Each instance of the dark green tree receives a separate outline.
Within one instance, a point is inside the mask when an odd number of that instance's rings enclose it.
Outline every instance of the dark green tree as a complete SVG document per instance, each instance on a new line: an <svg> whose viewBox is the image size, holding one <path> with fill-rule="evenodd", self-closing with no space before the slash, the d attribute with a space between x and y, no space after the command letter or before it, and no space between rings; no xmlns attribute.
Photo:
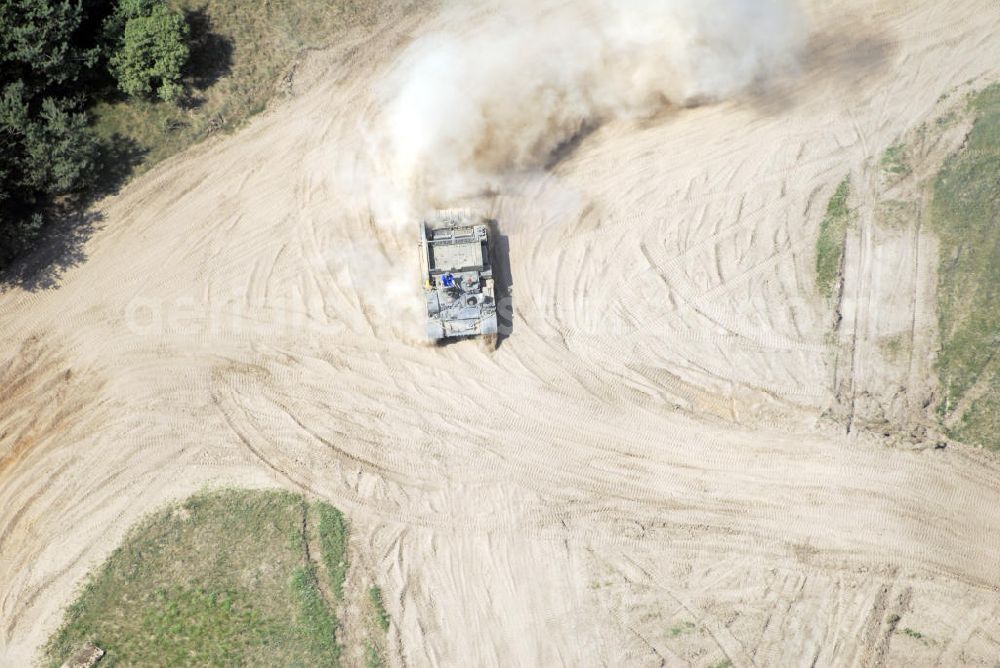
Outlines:
<svg viewBox="0 0 1000 668"><path fill-rule="evenodd" d="M81 3L64 0L0 0L0 60L3 82L23 81L29 98L61 86L70 89L83 68L91 66L96 62L99 52L95 49L81 49L77 44L76 32L80 27L83 16L83 9Z"/></svg>
<svg viewBox="0 0 1000 668"><path fill-rule="evenodd" d="M83 110L86 99L79 80L97 63L98 49L83 45L80 28L85 13L81 3L64 0L0 0L0 269L14 255L27 248L40 230L45 213L56 200L84 189L92 172L96 143L87 126L87 117Z"/></svg>

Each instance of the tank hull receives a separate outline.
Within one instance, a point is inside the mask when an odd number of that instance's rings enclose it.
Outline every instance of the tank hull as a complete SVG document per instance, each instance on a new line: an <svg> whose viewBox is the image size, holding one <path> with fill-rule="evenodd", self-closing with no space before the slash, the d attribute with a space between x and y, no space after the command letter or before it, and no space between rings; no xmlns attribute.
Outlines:
<svg viewBox="0 0 1000 668"><path fill-rule="evenodd" d="M467 212L446 211L421 222L419 243L422 275L427 316L426 330L428 339L435 341L471 337L496 335L498 326L492 265L493 253L493 241L489 222L483 218Z"/></svg>

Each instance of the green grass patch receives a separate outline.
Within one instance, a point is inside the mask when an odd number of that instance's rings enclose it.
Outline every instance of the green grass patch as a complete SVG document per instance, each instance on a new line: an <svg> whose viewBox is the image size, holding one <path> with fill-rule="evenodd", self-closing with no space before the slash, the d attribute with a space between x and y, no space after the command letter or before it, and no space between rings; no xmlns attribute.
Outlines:
<svg viewBox="0 0 1000 668"><path fill-rule="evenodd" d="M903 628L900 632L904 635L917 641L926 646L937 644L935 641L924 634L911 628Z"/></svg>
<svg viewBox="0 0 1000 668"><path fill-rule="evenodd" d="M845 240L851 214L847 204L850 193L850 177L846 176L842 181L829 201L825 215L820 225L820 230L816 245L816 263L817 287L822 295L829 299L834 297L839 287Z"/></svg>
<svg viewBox="0 0 1000 668"><path fill-rule="evenodd" d="M376 645L371 640L365 639L365 664L366 668L381 668L384 664L380 653Z"/></svg>
<svg viewBox="0 0 1000 668"><path fill-rule="evenodd" d="M180 104L134 99L100 103L93 108L95 132L102 138L117 137L117 144L128 146L144 159L135 166L141 171L214 133L234 129L265 108L270 100L284 91L282 80L291 75L296 62L306 51L333 45L346 30L355 26L373 24L379 0L212 0L168 0L170 6L183 12L191 30L191 53L183 81L186 93Z"/></svg>
<svg viewBox="0 0 1000 668"><path fill-rule="evenodd" d="M331 609L323 599L318 584L314 566L310 564L296 569L292 578L292 585L300 606L299 614L301 634L311 655L321 658L320 663L312 665L335 666L339 665L340 647L336 640L337 621Z"/></svg>
<svg viewBox="0 0 1000 668"><path fill-rule="evenodd" d="M372 585L368 590L368 597L371 607L370 611L371 619L384 634L388 632L390 624L390 618L384 606L381 589L376 585ZM385 638L372 631L373 635L364 640L365 663L368 668L376 668L382 666L384 662L382 648L385 643Z"/></svg>
<svg viewBox="0 0 1000 668"><path fill-rule="evenodd" d="M390 618L384 606L381 590L377 585L373 585L369 590L369 598L374 610L376 622L383 632L387 632L390 624Z"/></svg>
<svg viewBox="0 0 1000 668"><path fill-rule="evenodd" d="M886 174L898 178L904 177L910 173L911 169L905 158L905 145L901 143L897 143L886 149L880 161L880 169Z"/></svg>
<svg viewBox="0 0 1000 668"><path fill-rule="evenodd" d="M322 560L330 576L332 589L339 602L343 600L343 589L348 565L347 552L347 527L341 512L335 508L325 503L319 503L317 506L319 517L318 529Z"/></svg>
<svg viewBox="0 0 1000 668"><path fill-rule="evenodd" d="M1000 450L1000 331L1000 85L993 85L970 99L969 110L977 115L967 140L961 149L947 160L933 183L932 224L940 240L940 258L937 295L941 349L936 362L943 395L938 408L940 417L953 425L948 430L950 437ZM970 405L959 415L953 414L963 403Z"/></svg>
<svg viewBox="0 0 1000 668"><path fill-rule="evenodd" d="M88 639L107 652L100 666L338 666L341 650L336 639L337 618L318 587L315 565L306 559L302 527L306 502L301 496L282 492L225 491L194 496L183 503L154 512L129 532L122 544L89 578L75 602L68 607L63 623L45 647L45 664L57 667Z"/></svg>
<svg viewBox="0 0 1000 668"><path fill-rule="evenodd" d="M951 437L966 442L1000 450L1000 379L995 361L984 380L987 386L985 392L972 401L956 424L948 430Z"/></svg>
<svg viewBox="0 0 1000 668"><path fill-rule="evenodd" d="M941 130L952 126L962 118L959 113L953 110L948 112L937 118L936 118L934 122L937 129Z"/></svg>
<svg viewBox="0 0 1000 668"><path fill-rule="evenodd" d="M968 110L979 113L989 114L996 113L997 106L1000 106L1000 84L994 84L982 90L969 95Z"/></svg>
<svg viewBox="0 0 1000 668"><path fill-rule="evenodd" d="M683 621L671 627L668 631L668 635L673 638L690 632L697 628L695 624L689 621Z"/></svg>

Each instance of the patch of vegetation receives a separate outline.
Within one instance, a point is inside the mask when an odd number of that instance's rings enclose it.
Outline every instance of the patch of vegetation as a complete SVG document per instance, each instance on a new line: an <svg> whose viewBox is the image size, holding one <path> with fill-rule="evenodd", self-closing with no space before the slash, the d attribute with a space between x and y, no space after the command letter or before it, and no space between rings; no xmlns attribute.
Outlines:
<svg viewBox="0 0 1000 668"><path fill-rule="evenodd" d="M176 665L185 661L214 665L222 665L241 654L242 634L248 634L254 644L266 645L276 633L272 624L253 608L245 591L221 588L217 590L197 589L176 585L169 588L158 588L146 607L141 612L138 636L157 639L157 655Z"/></svg>
<svg viewBox="0 0 1000 668"><path fill-rule="evenodd" d="M938 129L942 129L953 126L960 118L960 116L956 111L951 111L935 119L935 124Z"/></svg>
<svg viewBox="0 0 1000 668"><path fill-rule="evenodd" d="M183 68L189 57L188 37L190 29L182 14L169 8L162 0L119 0L115 11L106 22L107 30L115 46L109 61L109 69L116 79L119 89L131 97L148 97L154 94L162 100L169 102L176 100L184 90L180 83Z"/></svg>
<svg viewBox="0 0 1000 668"><path fill-rule="evenodd" d="M905 156L906 146L901 143L897 143L886 149L880 161L880 167L884 173L896 178L906 177L912 170L906 161Z"/></svg>
<svg viewBox="0 0 1000 668"><path fill-rule="evenodd" d="M383 632L387 632L390 624L390 618L384 606L381 591L377 585L373 585L369 590L369 598L372 604L375 614L375 618L376 622Z"/></svg>
<svg viewBox="0 0 1000 668"><path fill-rule="evenodd" d="M901 354L905 352L907 340L907 334L897 334L881 337L878 341L878 346L885 357L891 362L897 362L900 358Z"/></svg>
<svg viewBox="0 0 1000 668"><path fill-rule="evenodd" d="M336 639L337 620L330 608L324 600L320 591L314 566L310 564L297 568L293 575L292 586L299 600L302 635L311 655L320 658L319 663L311 665L335 666L339 665L340 647Z"/></svg>
<svg viewBox="0 0 1000 668"><path fill-rule="evenodd" d="M1000 105L1000 84L994 84L978 92L973 92L969 94L967 107L969 111L980 113L996 113L997 106Z"/></svg>
<svg viewBox="0 0 1000 668"><path fill-rule="evenodd" d="M76 600L67 610L63 624L45 647L45 663L58 666L88 639L107 651L101 665L181 666L271 666L275 665L338 666L341 653L335 634L338 622L317 581L316 565L306 557L303 525L308 505L301 496L282 492L225 491L200 495L154 513L130 531L123 543L88 580Z"/></svg>
<svg viewBox="0 0 1000 668"><path fill-rule="evenodd" d="M390 626L390 618L384 606L381 589L377 585L373 585L368 588L368 598L370 606L369 619L381 630L381 634L369 627L368 631L369 635L364 639L365 661L368 668L375 668L384 665L384 654L385 638Z"/></svg>
<svg viewBox="0 0 1000 668"><path fill-rule="evenodd" d="M692 631L696 628L695 624L689 621L683 621L671 627L668 631L668 635L673 638Z"/></svg>
<svg viewBox="0 0 1000 668"><path fill-rule="evenodd" d="M732 668L732 663L729 659L725 659L717 663L712 664L711 668Z"/></svg>
<svg viewBox="0 0 1000 668"><path fill-rule="evenodd" d="M994 361L990 369L980 376L986 388L984 393L971 402L955 425L948 429L948 436L969 443L1000 450L1000 377Z"/></svg>
<svg viewBox="0 0 1000 668"><path fill-rule="evenodd" d="M318 528L320 545L323 562L331 579L331 586L338 601L343 601L343 588L348 566L347 553L347 527L341 512L328 504L320 503L318 507L319 519Z"/></svg>
<svg viewBox="0 0 1000 668"><path fill-rule="evenodd" d="M384 664L380 653L376 645L371 640L365 639L365 664L366 668L381 668Z"/></svg>
<svg viewBox="0 0 1000 668"><path fill-rule="evenodd" d="M851 214L847 204L850 193L850 177L846 176L842 181L829 201L825 215L820 225L820 230L816 245L816 262L817 286L821 294L828 299L833 298L838 289L843 259L844 246Z"/></svg>
<svg viewBox="0 0 1000 668"><path fill-rule="evenodd" d="M928 646L936 644L936 642L921 632L915 630L910 628L904 628L899 632L919 642L924 646Z"/></svg>
<svg viewBox="0 0 1000 668"><path fill-rule="evenodd" d="M969 108L977 117L963 147L946 161L933 184L932 223L940 241L939 283L937 291L941 349L936 363L943 394L938 410L951 438L1000 450L1000 280L1000 119L1000 83L986 89L970 100Z"/></svg>
<svg viewBox="0 0 1000 668"><path fill-rule="evenodd" d="M900 230L908 227L919 217L919 207L917 202L896 200L886 200L879 202L877 212L877 221L882 228L887 229Z"/></svg>

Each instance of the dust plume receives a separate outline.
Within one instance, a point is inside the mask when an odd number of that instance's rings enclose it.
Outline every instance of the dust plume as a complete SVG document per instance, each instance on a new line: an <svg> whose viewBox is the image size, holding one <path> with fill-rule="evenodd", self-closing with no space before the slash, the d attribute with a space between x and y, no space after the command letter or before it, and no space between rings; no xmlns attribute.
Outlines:
<svg viewBox="0 0 1000 668"><path fill-rule="evenodd" d="M384 110L383 131L394 179L416 206L446 206L456 199L496 187L498 177L508 172L543 167L588 129L613 119L646 117L669 105L687 105L722 99L735 94L774 71L792 67L806 37L802 16L789 0L486 0L452 6L441 19L440 25L463 27L426 34L411 44L378 89Z"/></svg>

